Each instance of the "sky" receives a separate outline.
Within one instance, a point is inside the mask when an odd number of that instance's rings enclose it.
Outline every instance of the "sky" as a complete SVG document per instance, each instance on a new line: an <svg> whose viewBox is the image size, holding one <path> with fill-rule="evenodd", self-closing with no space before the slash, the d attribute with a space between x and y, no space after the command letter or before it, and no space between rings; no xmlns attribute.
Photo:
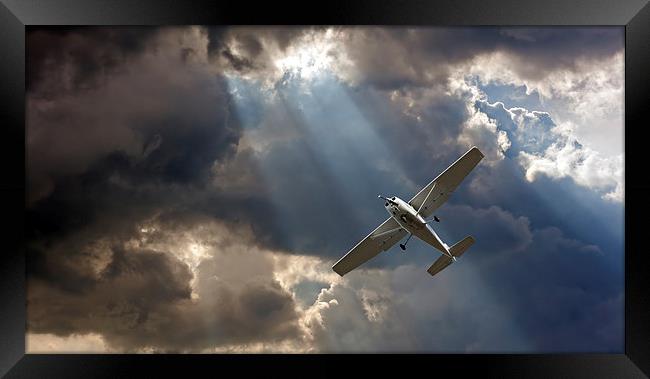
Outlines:
<svg viewBox="0 0 650 379"><path fill-rule="evenodd" d="M255 353L384 352L487 353L623 352L624 292L624 31L622 27L453 27L117 27L27 28L27 331L27 352L189 353ZM477 241L460 260L432 278L425 270L440 254L421 240L410 240L406 253L394 247L341 278L331 270L332 264L388 217L377 193L408 199L474 145L486 155L437 213L436 231L449 246L470 233Z"/></svg>

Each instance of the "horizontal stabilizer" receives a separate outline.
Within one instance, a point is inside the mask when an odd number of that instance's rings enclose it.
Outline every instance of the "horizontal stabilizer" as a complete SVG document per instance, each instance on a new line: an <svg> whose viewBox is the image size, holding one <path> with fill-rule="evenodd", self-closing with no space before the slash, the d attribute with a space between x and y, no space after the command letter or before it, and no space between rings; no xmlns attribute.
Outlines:
<svg viewBox="0 0 650 379"><path fill-rule="evenodd" d="M473 237L471 236L467 236L462 240L458 242L449 248L450 253L455 257L460 257L469 247L473 245L475 241Z"/></svg>
<svg viewBox="0 0 650 379"><path fill-rule="evenodd" d="M452 259L448 256L446 255L442 255L428 268L427 272L431 275L433 276L444 269L445 268L452 263Z"/></svg>
<svg viewBox="0 0 650 379"><path fill-rule="evenodd" d="M460 241L455 244L449 248L449 252L455 257L460 257L475 241L473 237L469 236ZM427 272L432 276L436 274L441 271L448 266L453 262L452 258L446 255L442 255L428 268Z"/></svg>

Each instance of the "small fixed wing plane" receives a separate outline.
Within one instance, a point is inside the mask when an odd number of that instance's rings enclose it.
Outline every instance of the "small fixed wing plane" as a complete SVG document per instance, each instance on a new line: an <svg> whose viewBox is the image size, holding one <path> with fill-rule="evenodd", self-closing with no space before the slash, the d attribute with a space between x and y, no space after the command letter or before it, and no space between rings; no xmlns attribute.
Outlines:
<svg viewBox="0 0 650 379"><path fill-rule="evenodd" d="M433 276L448 266L464 253L475 241L473 237L468 236L450 247L441 240L430 225L432 221L439 222L438 216L427 220L448 198L466 176L471 172L484 156L478 148L473 147L462 156L415 195L408 203L396 196L389 197L377 196L385 201L385 209L391 216L357 244L337 262L331 267L335 272L342 276L384 251L390 248L408 234L408 239L399 247L405 251L409 240L414 235L443 253L426 271Z"/></svg>

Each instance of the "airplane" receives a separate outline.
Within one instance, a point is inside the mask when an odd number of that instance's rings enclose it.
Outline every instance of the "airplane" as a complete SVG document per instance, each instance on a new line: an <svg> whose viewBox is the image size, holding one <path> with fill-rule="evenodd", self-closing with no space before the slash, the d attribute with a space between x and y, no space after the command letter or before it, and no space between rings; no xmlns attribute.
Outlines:
<svg viewBox="0 0 650 379"><path fill-rule="evenodd" d="M414 235L443 253L426 271L433 276L457 260L475 241L472 236L468 236L450 247L442 241L430 225L431 222L441 222L435 214L432 219L428 219L449 197L466 176L474 169L484 156L480 150L474 146L428 184L407 202L396 196L387 197L380 195L377 196L385 202L384 206L390 217L357 244L332 266L333 271L343 276L382 252L386 251L408 234L406 241L399 247L404 251L409 240Z"/></svg>

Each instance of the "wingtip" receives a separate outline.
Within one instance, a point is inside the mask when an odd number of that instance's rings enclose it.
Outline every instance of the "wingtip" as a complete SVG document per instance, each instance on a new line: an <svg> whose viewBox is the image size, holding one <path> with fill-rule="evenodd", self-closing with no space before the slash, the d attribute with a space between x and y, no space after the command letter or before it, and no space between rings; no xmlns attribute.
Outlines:
<svg viewBox="0 0 650 379"><path fill-rule="evenodd" d="M332 265L332 270L340 276L343 277L344 274L343 274L338 271L337 272L336 265L334 265L333 267Z"/></svg>
<svg viewBox="0 0 650 379"><path fill-rule="evenodd" d="M470 150L471 151L475 150L476 151L480 154L481 158L485 157L484 156L484 155L477 146L472 146Z"/></svg>

